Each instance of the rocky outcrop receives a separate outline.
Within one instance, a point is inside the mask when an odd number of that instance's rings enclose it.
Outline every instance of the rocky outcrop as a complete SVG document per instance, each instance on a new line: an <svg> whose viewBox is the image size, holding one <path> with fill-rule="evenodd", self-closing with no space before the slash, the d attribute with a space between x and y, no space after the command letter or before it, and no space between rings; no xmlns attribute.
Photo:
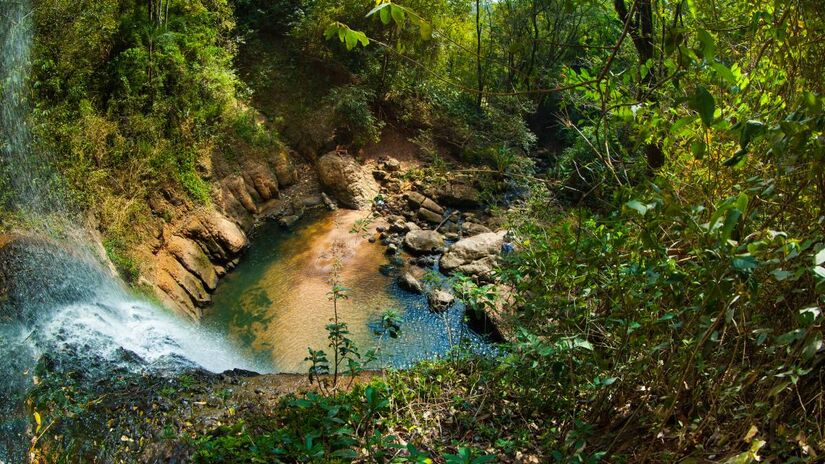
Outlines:
<svg viewBox="0 0 825 464"><path fill-rule="evenodd" d="M218 277L213 264L196 242L173 234L168 240L166 248L185 268L199 278L206 288L211 291L216 289L218 281Z"/></svg>
<svg viewBox="0 0 825 464"><path fill-rule="evenodd" d="M404 242L404 246L413 253L420 254L438 252L444 247L444 239L442 235L435 231L429 230L412 230L405 235Z"/></svg>
<svg viewBox="0 0 825 464"><path fill-rule="evenodd" d="M249 214L257 214L258 210L254 199L247 188L246 183L242 176L238 175L233 175L224 179L222 183L224 189L224 193L230 196L246 210Z"/></svg>
<svg viewBox="0 0 825 464"><path fill-rule="evenodd" d="M157 271L152 277L151 283L160 291L156 293L159 299L172 309L197 321L201 318L202 314L201 310L195 307L190 297L187 293L174 279L168 272L162 271Z"/></svg>
<svg viewBox="0 0 825 464"><path fill-rule="evenodd" d="M227 262L244 248L248 243L245 233L234 223L216 211L212 210L206 210L192 217L183 229L184 234L197 241L204 246L212 261L219 263Z"/></svg>
<svg viewBox="0 0 825 464"><path fill-rule="evenodd" d="M441 258L440 267L444 272L460 272L467 275L478 276L486 276L492 271L496 264L506 233L505 231L484 233L460 240L451 246Z"/></svg>
<svg viewBox="0 0 825 464"><path fill-rule="evenodd" d="M273 155L272 161L272 165L279 187L283 189L295 184L298 180L298 176L289 154L286 150L280 150Z"/></svg>
<svg viewBox="0 0 825 464"><path fill-rule="evenodd" d="M237 161L218 157L203 157L197 161L198 174L211 184L211 205L198 205L175 188L165 188L152 193L147 200L155 218L146 228L144 246L139 252L142 265L141 286L156 294L161 303L196 320L200 318L200 308L211 301L210 293L216 289L219 278L236 265L239 255L248 244L247 234L261 217L270 216L284 217L294 222L303 212L305 205L300 201L296 208L296 196L313 193L317 199L313 204L321 203L321 195L313 176L308 166L296 164L290 151L282 147L272 147L271 152L263 149L248 154Z"/></svg>
<svg viewBox="0 0 825 464"><path fill-rule="evenodd" d="M180 288L184 290L196 307L202 307L211 302L211 297L204 287L201 281L180 264L178 260L170 254L166 252L162 252L158 255L157 268L157 272L168 274Z"/></svg>
<svg viewBox="0 0 825 464"><path fill-rule="evenodd" d="M344 153L330 152L320 158L316 166L319 179L323 187L332 194L341 205L353 209L365 209L370 207L374 198L379 194L379 188L372 176L366 174L362 168L352 156Z"/></svg>
<svg viewBox="0 0 825 464"><path fill-rule="evenodd" d="M244 171L243 177L246 185L254 190L252 192L257 194L261 202L264 202L277 197L279 193L278 183L272 172L262 164L250 164Z"/></svg>
<svg viewBox="0 0 825 464"><path fill-rule="evenodd" d="M248 244L247 236L237 224L213 208L206 208L193 212L176 226L166 225L162 233L162 245L153 252L148 272L141 284L153 291L161 302L175 310L196 320L201 318L201 308L211 303L211 292L216 289L219 277L225 273L227 268L232 266L239 254Z"/></svg>

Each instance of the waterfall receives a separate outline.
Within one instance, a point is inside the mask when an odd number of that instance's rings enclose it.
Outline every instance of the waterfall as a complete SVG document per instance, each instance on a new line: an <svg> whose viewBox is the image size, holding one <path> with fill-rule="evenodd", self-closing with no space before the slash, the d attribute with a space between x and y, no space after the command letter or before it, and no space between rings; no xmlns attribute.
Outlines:
<svg viewBox="0 0 825 464"><path fill-rule="evenodd" d="M237 354L221 335L210 333L149 302L136 298L114 278L98 257L64 201L60 180L47 154L38 149L28 123L31 113L31 89L29 81L34 14L29 0L0 0L0 84L2 91L0 106L0 206L27 220L26 234L4 243L0 235L0 400L0 463L20 462L26 460L29 438L27 428L30 422L22 401L32 383L33 367L44 354L54 357L65 356L80 369L94 369L102 358L137 372L199 367L215 372L236 368L261 371L259 367Z"/></svg>

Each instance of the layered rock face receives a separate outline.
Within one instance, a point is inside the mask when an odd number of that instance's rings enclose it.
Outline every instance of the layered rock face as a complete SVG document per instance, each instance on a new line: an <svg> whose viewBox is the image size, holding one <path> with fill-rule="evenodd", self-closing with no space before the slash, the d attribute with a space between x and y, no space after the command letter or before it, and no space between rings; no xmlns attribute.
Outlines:
<svg viewBox="0 0 825 464"><path fill-rule="evenodd" d="M364 170L351 155L340 152L330 152L319 158L316 166L319 179L324 189L331 193L340 204L351 209L362 210L370 207L373 200L379 193L379 187L371 175L367 175Z"/></svg>
<svg viewBox="0 0 825 464"><path fill-rule="evenodd" d="M188 211L181 201L173 199L156 199L153 208L159 215L183 209L185 214L163 224L158 232L157 242L153 246L149 265L150 270L139 283L152 289L160 301L170 308L195 320L202 318L202 308L211 303L211 293L216 289L219 278L236 265L240 254L248 244L247 232L251 229L257 216L267 211L279 198L283 189L298 182L296 170L286 152L278 151L270 159L247 161L234 172L213 183L213 204Z"/></svg>

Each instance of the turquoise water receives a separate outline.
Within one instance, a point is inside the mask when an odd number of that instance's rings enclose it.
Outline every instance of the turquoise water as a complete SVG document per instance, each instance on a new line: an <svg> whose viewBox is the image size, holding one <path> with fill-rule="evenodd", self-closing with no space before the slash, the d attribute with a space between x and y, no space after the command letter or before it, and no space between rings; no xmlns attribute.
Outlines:
<svg viewBox="0 0 825 464"><path fill-rule="evenodd" d="M369 348L379 348L380 357L375 367L406 367L420 360L444 355L454 346L465 344L478 351L490 350L482 337L465 325L463 304L456 303L444 315L430 312L425 296L409 292L399 287L397 276L401 269L384 256L384 246L368 242L367 237L350 233L351 224L364 214L351 211L337 211L332 213L320 213L305 219L290 230L285 230L275 223L267 223L257 230L251 246L236 269L221 282L213 297L213 305L205 313L204 324L211 330L227 333L231 341L261 364L266 363L279 372L306 372L308 365L304 360L308 347L328 350L325 327L333 316L332 304L328 296L332 266L336 255L342 267L339 279L348 290L348 299L339 302L339 318L348 324L351 336L363 353ZM379 334L381 316L388 307L396 310L401 316L401 334L396 340Z"/></svg>

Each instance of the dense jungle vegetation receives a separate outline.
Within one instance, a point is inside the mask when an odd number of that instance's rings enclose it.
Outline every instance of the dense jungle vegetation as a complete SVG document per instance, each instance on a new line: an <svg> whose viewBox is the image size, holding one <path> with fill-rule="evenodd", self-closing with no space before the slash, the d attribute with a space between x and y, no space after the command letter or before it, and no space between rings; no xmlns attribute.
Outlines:
<svg viewBox="0 0 825 464"><path fill-rule="evenodd" d="M822 311L825 306L825 10L819 0L378 0L39 0L34 4L35 46L32 58L33 124L39 147L54 159L75 207L96 217L111 258L128 278L141 266L128 251L143 238L140 222L149 215L148 193L166 189L183 193L196 203L210 203L210 156L246 156L267 145L284 144L311 154L324 146L358 148L378 140L384 126L395 126L417 144L427 164L421 176L435 178L459 165L484 183L486 204L506 217L516 249L496 271L494 282L463 282L463 298L480 310L504 306L517 339L491 358L462 354L379 376L348 391L291 396L259 410L238 412L233 421L195 436L165 438L189 449L195 462L727 462L821 462L825 453L825 382ZM89 398L52 395L46 375L35 398L69 417L99 407ZM269 92L296 95L272 103ZM334 128L332 141L317 137Z"/></svg>

